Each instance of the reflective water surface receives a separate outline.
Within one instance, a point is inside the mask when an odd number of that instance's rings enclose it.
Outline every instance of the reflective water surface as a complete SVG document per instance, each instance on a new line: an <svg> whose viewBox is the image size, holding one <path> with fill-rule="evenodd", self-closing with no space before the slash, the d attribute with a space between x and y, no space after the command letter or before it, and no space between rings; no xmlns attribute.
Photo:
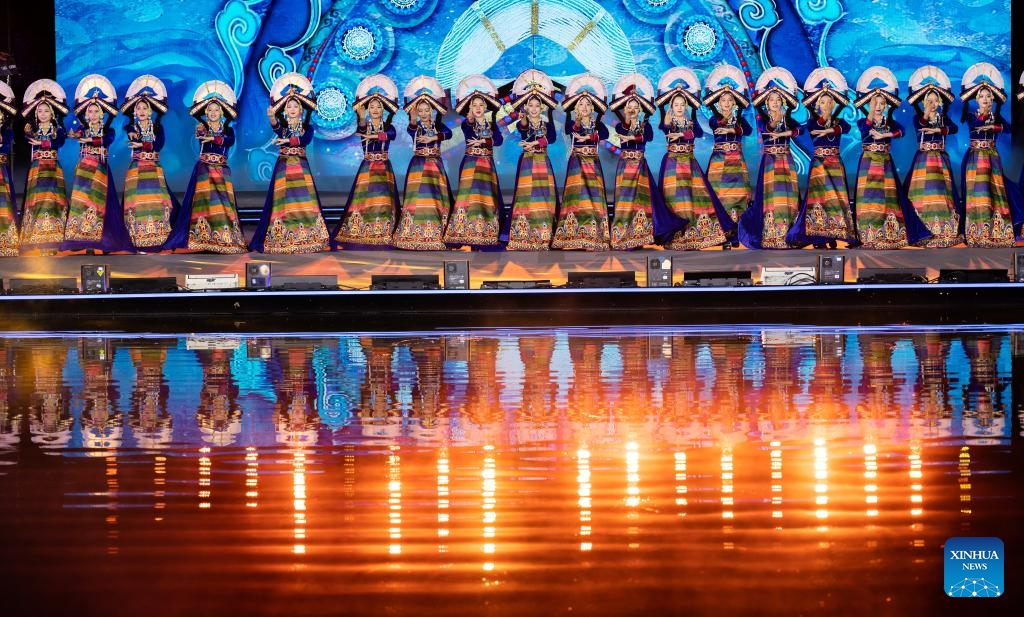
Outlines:
<svg viewBox="0 0 1024 617"><path fill-rule="evenodd" d="M393 336L275 337L0 337L0 602L1 614L206 615L887 614L998 614L1022 603L1015 563L1022 559L1020 418L1012 401L1019 400L1024 332L1006 329L678 330L524 330ZM943 591L943 542L953 536L998 536L1007 544L1006 595L985 601L947 598Z"/></svg>

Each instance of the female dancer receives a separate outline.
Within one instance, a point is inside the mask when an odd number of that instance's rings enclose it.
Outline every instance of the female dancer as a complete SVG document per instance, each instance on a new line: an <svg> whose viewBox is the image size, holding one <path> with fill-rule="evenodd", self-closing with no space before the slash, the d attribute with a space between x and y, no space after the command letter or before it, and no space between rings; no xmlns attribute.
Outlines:
<svg viewBox="0 0 1024 617"><path fill-rule="evenodd" d="M517 127L521 138L520 145L523 149L518 163L514 199L511 215L506 223L508 230L507 250L547 250L551 242L554 222L557 218L559 205L557 189L553 168L547 154L548 145L554 142L556 135L551 113L556 103L554 86L549 77L536 69L529 69L520 75L513 84L513 93L516 97L512 105L515 110L525 109L525 114L520 115Z"/></svg>
<svg viewBox="0 0 1024 617"><path fill-rule="evenodd" d="M738 232L740 242L750 249L789 249L787 237L799 211L799 190L797 173L789 142L799 134L799 125L791 118L791 110L796 107L798 89L795 79L789 71L780 67L773 67L762 73L757 82L753 103L760 113L758 122L763 142L763 150L753 202L740 218Z"/></svg>
<svg viewBox="0 0 1024 617"><path fill-rule="evenodd" d="M413 142L414 152L407 171L401 213L392 241L396 248L412 250L446 250L443 235L451 209L452 199L450 187L441 156L441 143L452 137L452 131L440 119L447 110L444 104L445 93L435 78L422 75L413 79L405 89L405 110L410 118L407 130Z"/></svg>
<svg viewBox="0 0 1024 617"><path fill-rule="evenodd" d="M65 142L67 134L62 121L68 111L65 92L55 81L44 79L31 83L24 94L22 114L27 120L25 131L27 140L31 147L31 161L26 183L24 204L21 217L20 255L53 255L63 240L68 208L64 176L58 158L58 150Z"/></svg>
<svg viewBox="0 0 1024 617"><path fill-rule="evenodd" d="M962 78L962 91L960 97L964 104L962 121L966 122L970 132L970 146L965 154L962 165L964 239L967 246L989 248L1014 246L1014 240L1010 208L1010 201L1000 156L996 147L997 137L1007 128L1000 114L1000 106L1006 99L1002 76L992 64L982 62L971 66ZM976 100L976 106L972 111L970 103Z"/></svg>
<svg viewBox="0 0 1024 617"><path fill-rule="evenodd" d="M857 237L841 154L841 137L850 131L850 125L839 117L840 112L849 102L846 93L849 88L844 77L835 68L823 67L813 70L805 82L803 105L812 111L806 123L806 129L811 137L814 148L806 189L799 213L787 238L790 244L799 246L811 243L817 248L836 248L839 240L850 246L857 244Z"/></svg>
<svg viewBox="0 0 1024 617"><path fill-rule="evenodd" d="M494 119L488 119L486 114L497 110L500 106L497 96L497 87L484 75L471 75L460 82L456 91L456 112L465 117L461 124L466 146L465 154L460 167L457 193L444 235L444 243L455 246L466 245L477 248L499 247L499 236L504 208L493 157L493 149L503 144L503 136Z"/></svg>
<svg viewBox="0 0 1024 617"><path fill-rule="evenodd" d="M875 66L869 68L860 76L857 86L858 98L853 105L865 111L867 117L857 121L862 137L862 154L859 166L855 198L855 213L859 239L864 249L897 249L929 239L930 234L915 212L905 202L890 151L892 139L901 138L905 132L901 124L893 120L893 112L900 103L897 78L885 67Z"/></svg>
<svg viewBox="0 0 1024 617"><path fill-rule="evenodd" d="M109 167L108 149L114 139L115 131L109 124L118 112L116 92L108 78L92 73L81 80L75 94L75 115L80 124L71 131L71 136L80 142L80 157L74 173L64 240L59 251L69 253L133 253L131 239L124 221L124 214Z"/></svg>
<svg viewBox="0 0 1024 617"><path fill-rule="evenodd" d="M713 190L733 224L723 228L731 242L723 245L725 249L739 244L736 240L736 227L740 217L749 205L751 197L748 171L742 150L742 139L752 133L751 125L743 116L743 111L749 104L746 97L747 87L744 75L738 68L730 65L721 65L712 70L707 79L704 103L714 113L709 122L715 142L707 168L707 177Z"/></svg>
<svg viewBox="0 0 1024 617"><path fill-rule="evenodd" d="M614 87L611 108L621 118L614 128L622 146L615 176L614 212L610 226L611 246L613 250L626 250L654 243L657 237L658 243L666 243L685 225L685 221L667 211L660 191L651 173L645 157L646 144L653 140L653 130L648 119L655 109L652 98L653 88L649 81L637 72L621 77Z"/></svg>
<svg viewBox="0 0 1024 617"><path fill-rule="evenodd" d="M607 108L605 86L597 76L588 73L575 78L566 89L567 98L561 102L567 116L564 129L570 143L569 157L559 216L551 245L554 249L600 251L610 249L607 202L602 168L599 157L599 143L609 137L608 129L601 121L601 116Z"/></svg>
<svg viewBox="0 0 1024 617"><path fill-rule="evenodd" d="M388 153L391 142L397 137L391 120L398 107L398 92L393 80L382 74L374 74L363 79L357 87L353 109L359 116L357 135L362 142L363 158L338 225L331 234L335 247L352 248L381 248L390 246L396 218L400 205L396 180Z"/></svg>
<svg viewBox="0 0 1024 617"><path fill-rule="evenodd" d="M921 245L930 248L948 247L961 243L963 238L960 228L960 217L953 180L953 174L950 159L945 149L946 136L957 132L958 128L949 118L944 110L953 102L954 96L949 79L941 69L933 66L924 66L915 71L910 78L908 102L915 107L914 125L918 135L918 149L913 159L911 170L905 179L905 193L911 205L932 234L932 238Z"/></svg>
<svg viewBox="0 0 1024 617"><path fill-rule="evenodd" d="M200 145L200 153L170 235L164 249L188 252L208 252L226 254L237 254L247 252L237 212L230 168L228 164L228 152L235 141L234 129L227 124L237 116L235 95L232 89L222 81L212 80L201 84L194 95L189 114L199 121L194 134Z"/></svg>
<svg viewBox="0 0 1024 617"><path fill-rule="evenodd" d="M657 105L661 108L662 121L660 127L666 136L667 151L661 165L659 179L666 207L685 222L686 227L676 232L666 247L675 250L697 250L723 244L726 240L726 231L734 229L735 224L718 199L694 155L694 140L704 135L695 112L700 106L700 81L690 68L674 67L663 74L659 82Z"/></svg>
<svg viewBox="0 0 1024 617"><path fill-rule="evenodd" d="M279 77L272 86L267 114L275 134L274 142L280 149L260 220L248 249L254 251L277 254L313 253L330 250L330 239L323 217L319 198L306 156L306 147L312 141L313 131L309 123L309 115L316 106L312 85L306 77L296 72L290 72Z"/></svg>
<svg viewBox="0 0 1024 617"><path fill-rule="evenodd" d="M159 154L165 142L165 137L161 119L167 109L167 93L162 81L151 75L144 75L135 79L129 87L125 102L121 107L121 113L129 118L124 128L132 154L124 185L124 216L129 235L135 249L146 250L163 245L168 239L173 221L179 207L173 192L169 190L163 169L159 161Z"/></svg>
<svg viewBox="0 0 1024 617"><path fill-rule="evenodd" d="M5 82L0 82L0 257L19 256L19 237L17 223L17 211L12 180L12 173L13 163L11 159L13 138L13 132L9 124L17 112L14 106L15 98L14 93Z"/></svg>

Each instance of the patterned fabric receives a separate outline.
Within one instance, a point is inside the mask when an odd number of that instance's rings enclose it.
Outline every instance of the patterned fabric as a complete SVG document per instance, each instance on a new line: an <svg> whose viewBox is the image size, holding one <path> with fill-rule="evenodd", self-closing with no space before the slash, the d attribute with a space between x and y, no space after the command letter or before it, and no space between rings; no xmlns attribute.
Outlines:
<svg viewBox="0 0 1024 617"><path fill-rule="evenodd" d="M714 203L715 197L696 160L691 153L668 153L663 160L660 177L665 203L674 214L686 222L686 228L676 232L666 248L675 250L697 250L721 244L727 240L719 220Z"/></svg>
<svg viewBox="0 0 1024 617"><path fill-rule="evenodd" d="M707 175L708 180L715 193L733 222L738 222L739 218L749 205L751 194L747 165L740 150L726 152L714 150L709 160Z"/></svg>
<svg viewBox="0 0 1024 617"><path fill-rule="evenodd" d="M864 248L871 249L898 249L908 245L907 231L900 205L900 197L895 171L888 153L865 151L862 155L859 166L856 193L856 213L859 238Z"/></svg>
<svg viewBox="0 0 1024 617"><path fill-rule="evenodd" d="M799 194L798 179L792 156L785 145L786 154L763 153L754 199L750 207L741 217L739 232L740 241L749 248L760 249L783 249L790 248L788 237L799 210Z"/></svg>
<svg viewBox="0 0 1024 617"><path fill-rule="evenodd" d="M319 252L329 250L330 239L323 217L313 178L305 156L279 156L276 164L260 225L251 244L250 249L272 254L295 254Z"/></svg>
<svg viewBox="0 0 1024 617"><path fill-rule="evenodd" d="M380 246L390 245L396 216L400 206L396 179L389 160L363 160L358 170L345 212L333 236L335 242Z"/></svg>
<svg viewBox="0 0 1024 617"><path fill-rule="evenodd" d="M0 162L0 257L8 257L19 256L19 236L12 190L12 183L6 162Z"/></svg>
<svg viewBox="0 0 1024 617"><path fill-rule="evenodd" d="M569 158L559 217L551 244L552 249L602 251L610 249L609 231L606 198L602 168L598 157L583 157L573 154Z"/></svg>
<svg viewBox="0 0 1024 617"><path fill-rule="evenodd" d="M408 168L400 218L391 243L397 248L412 250L446 250L443 237L452 203L448 179L440 158L432 156L414 156Z"/></svg>
<svg viewBox="0 0 1024 617"><path fill-rule="evenodd" d="M209 165L199 162L193 176L193 189L190 204L187 196L182 208L184 212L191 212L188 229L187 251L202 251L225 254L238 254L247 252L235 206L233 186L230 167L217 165Z"/></svg>
<svg viewBox="0 0 1024 617"><path fill-rule="evenodd" d="M993 139L991 148L972 148L968 150L964 163L964 191L965 216L964 239L968 246L986 248L1009 247L1015 244L1008 198L1000 156L995 148Z"/></svg>
<svg viewBox="0 0 1024 617"><path fill-rule="evenodd" d="M906 184L906 194L915 211L932 234L932 238L922 245L929 248L939 248L953 246L962 242L963 238L960 232L960 217L954 197L953 175L948 154L942 150L918 151L914 158L911 171Z"/></svg>
<svg viewBox="0 0 1024 617"><path fill-rule="evenodd" d="M551 241L553 225L558 207L555 177L551 164L545 152L531 153L524 152L519 160L514 201L512 207L508 245L507 250L548 250Z"/></svg>
<svg viewBox="0 0 1024 617"><path fill-rule="evenodd" d="M172 196L167 186L162 166L154 160L143 160L133 159L126 174L124 189L124 213L126 225L133 244L137 248L157 247L165 243L171 231L171 219L175 206Z"/></svg>
<svg viewBox="0 0 1024 617"><path fill-rule="evenodd" d="M65 239L75 241L99 242L102 238L106 211L106 200L109 183L109 171L105 159L91 156L83 156L75 169L70 204L65 232Z"/></svg>
<svg viewBox="0 0 1024 617"><path fill-rule="evenodd" d="M836 153L822 157L816 156L812 158L803 209L797 223L802 226L802 239L814 242L829 240L841 240L851 243L858 241L845 178L845 171L842 161Z"/></svg>
<svg viewBox="0 0 1024 617"><path fill-rule="evenodd" d="M456 245L492 246L499 244L501 196L497 175L492 157L467 155L463 160L460 171L457 196L443 237L444 243Z"/></svg>
<svg viewBox="0 0 1024 617"><path fill-rule="evenodd" d="M21 222L21 254L37 251L55 251L63 240L68 208L64 176L59 163L55 158L40 158L33 160L29 170L25 193L26 197Z"/></svg>
<svg viewBox="0 0 1024 617"><path fill-rule="evenodd" d="M653 206L653 194L656 189L645 158L620 158L617 165L614 207L614 214L611 224L611 245L613 250L626 250L654 243Z"/></svg>

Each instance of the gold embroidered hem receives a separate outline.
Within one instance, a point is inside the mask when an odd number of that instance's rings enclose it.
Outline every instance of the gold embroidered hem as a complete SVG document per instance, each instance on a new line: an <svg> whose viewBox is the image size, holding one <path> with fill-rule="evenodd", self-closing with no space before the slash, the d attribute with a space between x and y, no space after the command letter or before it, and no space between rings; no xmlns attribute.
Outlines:
<svg viewBox="0 0 1024 617"><path fill-rule="evenodd" d="M608 237L609 233L607 229L599 229L597 220L592 220L580 226L574 212L570 212L559 222L550 245L552 249L567 250L603 251L611 249Z"/></svg>
<svg viewBox="0 0 1024 617"><path fill-rule="evenodd" d="M466 209L460 206L454 212L448 223L444 236L444 242L450 244L469 244L482 246L499 245L499 227L496 219L478 216L471 220L468 219Z"/></svg>
<svg viewBox="0 0 1024 617"><path fill-rule="evenodd" d="M653 224L643 209L637 211L628 224L621 223L613 224L610 230L612 250L626 250L654 243L653 230Z"/></svg>
<svg viewBox="0 0 1024 617"><path fill-rule="evenodd" d="M278 219L273 222L264 240L263 253L278 254L296 254L321 252L329 250L329 234L321 217L317 217L316 222L310 228L300 223L291 229L287 228L282 220Z"/></svg>
<svg viewBox="0 0 1024 617"><path fill-rule="evenodd" d="M718 220L712 218L705 213L699 216L695 224L688 225L686 229L676 233L666 247L671 250L699 250L721 245L726 239Z"/></svg>
<svg viewBox="0 0 1024 617"><path fill-rule="evenodd" d="M417 223L413 221L412 215L403 218L399 228L394 233L392 244L397 248L407 250L434 250L439 251L448 249L442 239L442 230L447 221L443 220L439 224L433 221Z"/></svg>
<svg viewBox="0 0 1024 617"><path fill-rule="evenodd" d="M540 250L549 250L552 232L550 223L545 222L532 225L525 215L521 214L516 217L511 226L509 241L507 245L507 250L535 251Z"/></svg>
<svg viewBox="0 0 1024 617"><path fill-rule="evenodd" d="M348 221L343 221L333 240L342 243L346 242L351 243L380 246L391 244L394 219L390 216L379 218L370 223L364 222L360 212L353 212L348 217Z"/></svg>
<svg viewBox="0 0 1024 617"><path fill-rule="evenodd" d="M958 213L953 212L951 217L942 219L938 217L934 217L929 221L927 220L923 221L931 233L932 237L920 245L927 248L944 248L954 246L964 242L964 238L958 231L960 218Z"/></svg>
<svg viewBox="0 0 1024 617"><path fill-rule="evenodd" d="M205 217L200 217L193 224L189 232L188 251L201 251L225 254L238 254L248 252L240 229L233 221L230 226L226 225L213 231Z"/></svg>

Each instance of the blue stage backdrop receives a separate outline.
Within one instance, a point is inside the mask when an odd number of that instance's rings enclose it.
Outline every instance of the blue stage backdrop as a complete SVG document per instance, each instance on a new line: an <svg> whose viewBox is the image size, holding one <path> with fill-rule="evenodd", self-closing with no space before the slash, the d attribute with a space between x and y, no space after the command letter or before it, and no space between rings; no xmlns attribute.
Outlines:
<svg viewBox="0 0 1024 617"><path fill-rule="evenodd" d="M974 62L989 61L1001 70L1008 86L1018 81L1010 75L1010 0L603 0L341 0L56 0L57 78L71 97L79 78L96 71L109 77L122 95L134 77L146 73L156 74L169 86L171 110L163 122L169 138L162 157L174 189L183 190L198 150L187 110L196 87L205 80L220 79L233 86L240 100L240 115L234 126L239 140L231 158L237 185L242 190L264 190L276 157L266 117L269 85L283 72L296 70L310 76L319 96L311 161L320 189L347 190L362 155L350 106L358 80L369 73L386 72L401 88L416 74L433 74L452 92L462 76L482 72L500 85L514 79L524 68L537 67L564 84L583 71L598 73L610 86L623 74L637 70L656 83L662 72L675 65L692 67L703 80L715 65L729 62L748 70L751 85L767 67L786 66L801 83L813 68L827 65L841 70L853 87L862 70L876 63L890 67L901 80L901 97L911 72L925 63L945 69L958 93L962 72ZM512 140L496 154L504 186L511 187L519 147ZM396 170L402 176L410 154L402 112L394 120L401 137L392 149ZM451 174L464 151L459 130L444 154ZM122 135L111 155L117 175L127 167L129 152ZM901 172L909 165L915 142L908 137L894 151ZM860 151L856 136L844 140L844 160L853 171ZM954 160L960 160L968 140L965 130L947 142ZM565 146L559 143L550 151L556 168L564 169ZM745 146L750 165L756 165L758 142L753 136ZM914 111L904 104L895 117L909 128ZM800 142L799 164L806 169L809 142ZM650 153L659 160L665 145L660 135ZM710 155L710 139L697 149L701 162ZM453 128L460 120L452 113L444 119ZM64 149L69 164L77 156L71 147ZM954 104L950 115L959 121L960 105ZM1009 137L1003 137L999 145L1008 153ZM853 123L855 111L847 108L845 117ZM561 111L554 116L561 130Z"/></svg>

